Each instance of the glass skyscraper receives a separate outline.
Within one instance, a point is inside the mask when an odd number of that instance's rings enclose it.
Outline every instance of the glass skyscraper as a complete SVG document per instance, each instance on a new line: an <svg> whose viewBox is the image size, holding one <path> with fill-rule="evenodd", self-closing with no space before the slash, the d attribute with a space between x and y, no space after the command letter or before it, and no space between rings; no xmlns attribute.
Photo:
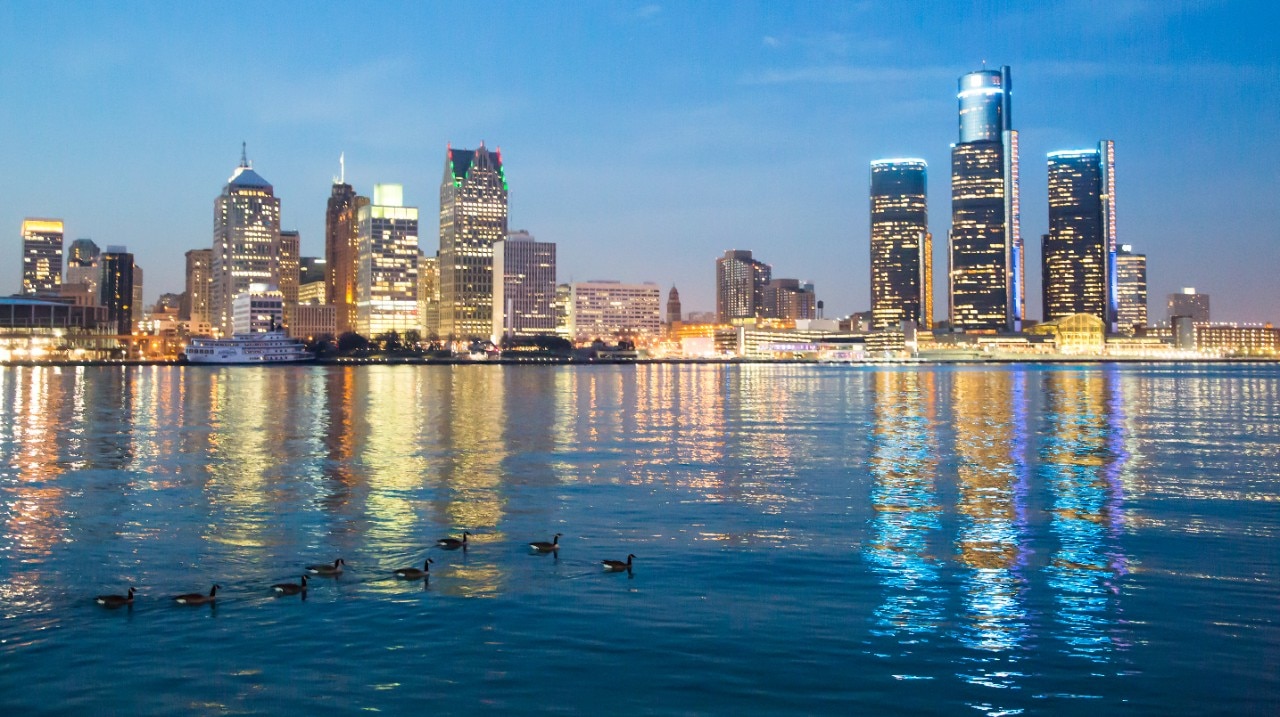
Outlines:
<svg viewBox="0 0 1280 717"><path fill-rule="evenodd" d="M930 329L933 323L932 246L927 217L927 163L921 159L884 159L871 162L870 192L872 324L874 328L898 327L903 320L913 321L919 328Z"/></svg>
<svg viewBox="0 0 1280 717"><path fill-rule="evenodd" d="M357 331L370 339L392 330L402 335L407 331L419 329L418 302L419 215L417 207L404 207L402 184L376 184L372 203L358 208L358 240L356 290Z"/></svg>
<svg viewBox="0 0 1280 717"><path fill-rule="evenodd" d="M1102 321L1110 332L1116 329L1117 299L1115 290L1116 254L1114 204L1114 143L1104 139L1097 149L1052 152L1048 156L1049 233L1042 238L1042 284L1044 320L1049 321L1077 314L1090 314Z"/></svg>
<svg viewBox="0 0 1280 717"><path fill-rule="evenodd" d="M507 238L508 192L500 151L490 152L482 145L476 150L448 149L441 188L440 224L439 281L440 295L438 333L448 340L490 338L493 326L493 244Z"/></svg>
<svg viewBox="0 0 1280 717"><path fill-rule="evenodd" d="M280 200L275 197L272 185L255 172L242 152L241 162L215 202L210 309L212 327L224 336L230 336L234 330L233 301L236 294L246 291L253 282L277 286L279 282L278 250L279 244Z"/></svg>
<svg viewBox="0 0 1280 717"><path fill-rule="evenodd" d="M1121 245L1117 253L1115 294L1117 299L1117 329L1119 333L1130 335L1136 334L1135 327L1148 325L1148 294L1146 264L1146 255L1134 253L1130 245Z"/></svg>
<svg viewBox="0 0 1280 717"><path fill-rule="evenodd" d="M949 238L949 313L953 327L964 331L1020 331L1024 313L1024 259L1021 235L1018 163L1018 136L1011 123L1011 79L1008 65L999 71L985 70L968 73L959 79L959 142L952 146L952 225Z"/></svg>
<svg viewBox="0 0 1280 717"><path fill-rule="evenodd" d="M504 336L522 336L551 335L555 333L556 321L554 310L556 282L556 244L551 242L539 242L525 230L510 233L506 239L494 244L494 281L493 340L497 341Z"/></svg>
<svg viewBox="0 0 1280 717"><path fill-rule="evenodd" d="M56 219L26 218L22 224L23 253L22 276L22 295L57 294L62 281L64 246L64 232L63 221Z"/></svg>

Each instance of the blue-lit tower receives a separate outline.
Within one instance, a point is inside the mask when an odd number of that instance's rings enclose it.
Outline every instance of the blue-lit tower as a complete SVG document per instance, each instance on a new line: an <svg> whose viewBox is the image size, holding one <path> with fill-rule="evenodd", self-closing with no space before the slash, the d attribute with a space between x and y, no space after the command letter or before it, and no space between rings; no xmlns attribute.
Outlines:
<svg viewBox="0 0 1280 717"><path fill-rule="evenodd" d="M1102 140L1096 149L1058 151L1048 154L1049 232L1043 237L1042 262L1044 320L1053 320L1076 314L1089 314L1098 317L1111 333L1116 331L1119 308L1117 285L1117 251L1115 211L1114 142Z"/></svg>

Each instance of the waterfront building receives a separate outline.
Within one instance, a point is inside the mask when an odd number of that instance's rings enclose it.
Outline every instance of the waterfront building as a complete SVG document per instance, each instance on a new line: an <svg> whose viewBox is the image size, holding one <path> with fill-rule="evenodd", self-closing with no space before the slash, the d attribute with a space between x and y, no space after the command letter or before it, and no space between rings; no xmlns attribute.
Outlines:
<svg viewBox="0 0 1280 717"><path fill-rule="evenodd" d="M133 331L133 318L135 265L133 256L124 246L108 246L100 256L102 273L99 285L100 289L99 304L107 309L107 320L112 323L116 334L123 336L131 335Z"/></svg>
<svg viewBox="0 0 1280 717"><path fill-rule="evenodd" d="M812 284L802 283L796 279L772 279L765 285L761 316L767 318L793 321L816 318L816 297Z"/></svg>
<svg viewBox="0 0 1280 717"><path fill-rule="evenodd" d="M254 171L243 150L240 163L215 201L210 300L211 323L221 335L228 336L234 332L233 302L236 295L246 291L254 283L279 285L279 264L278 260L280 204L271 184Z"/></svg>
<svg viewBox="0 0 1280 717"><path fill-rule="evenodd" d="M282 292L266 283L252 283L243 291L235 295L232 302L233 321L232 334L263 333L282 328L284 298Z"/></svg>
<svg viewBox="0 0 1280 717"><path fill-rule="evenodd" d="M19 296L0 297L0 362L52 359L89 359L106 358L118 348L118 343L108 337L116 333L115 326L109 319L107 309L101 306L85 306L66 301Z"/></svg>
<svg viewBox="0 0 1280 717"><path fill-rule="evenodd" d="M1184 287L1181 292L1168 295L1167 306L1167 318L1171 324L1176 317L1188 317L1193 324L1206 324L1210 322L1210 298L1208 294L1197 293L1194 287Z"/></svg>
<svg viewBox="0 0 1280 717"><path fill-rule="evenodd" d="M360 207L358 211L358 243L356 289L356 332L370 338L392 331L402 334L420 328L418 312L418 237L419 217L418 208L404 206L402 184L376 184L372 203Z"/></svg>
<svg viewBox="0 0 1280 717"><path fill-rule="evenodd" d="M682 322L682 308L680 299L677 288L673 285L669 292L666 307L666 319L665 323L668 328L673 328Z"/></svg>
<svg viewBox="0 0 1280 717"><path fill-rule="evenodd" d="M439 281L439 255L427 256L420 252L419 261L419 286L418 293L419 315L423 328L423 338L434 340L439 339L439 310L440 304Z"/></svg>
<svg viewBox="0 0 1280 717"><path fill-rule="evenodd" d="M1280 354L1280 331L1271 324L1206 324L1195 325L1193 330L1196 350L1205 353L1223 356L1251 357L1256 356L1275 356Z"/></svg>
<svg viewBox="0 0 1280 717"><path fill-rule="evenodd" d="M470 150L448 148L441 187L440 219L439 282L440 297L438 333L450 341L490 337L493 326L493 245L508 235L508 188L500 151L489 152L482 143L478 149Z"/></svg>
<svg viewBox="0 0 1280 717"><path fill-rule="evenodd" d="M279 269L278 287L284 297L283 312L283 320L284 326L290 326L293 316L293 309L298 303L298 293L300 281L300 235L298 231L282 230L279 233L279 247L277 252Z"/></svg>
<svg viewBox="0 0 1280 717"><path fill-rule="evenodd" d="M183 320L210 323L209 300L211 281L212 249L207 249L188 250L185 254L186 261L184 303L180 310L180 316Z"/></svg>
<svg viewBox="0 0 1280 717"><path fill-rule="evenodd" d="M288 333L291 337L312 340L326 335L336 337L336 309L333 305L305 303L300 302L295 308L294 323L288 327ZM325 282L311 282L322 287Z"/></svg>
<svg viewBox="0 0 1280 717"><path fill-rule="evenodd" d="M325 279L299 284L298 295L298 305L325 305L325 300L327 287ZM336 306L335 308L335 323L336 321Z"/></svg>
<svg viewBox="0 0 1280 717"><path fill-rule="evenodd" d="M927 204L927 164L923 159L878 159L871 163L870 189L871 273L871 293L873 324L875 328L899 327L905 319L922 328L931 329L933 324L932 236L928 229Z"/></svg>
<svg viewBox="0 0 1280 717"><path fill-rule="evenodd" d="M1115 289L1118 333L1130 336L1134 336L1137 327L1145 327L1148 323L1148 305L1146 255L1132 252L1132 245L1120 245L1116 259L1116 280Z"/></svg>
<svg viewBox="0 0 1280 717"><path fill-rule="evenodd" d="M25 218L22 223L23 256L22 267L22 295L33 296L37 294L56 295L63 280L64 226L61 219L35 218Z"/></svg>
<svg viewBox="0 0 1280 717"><path fill-rule="evenodd" d="M1039 323L1027 329L1025 333L1035 336L1052 336L1058 352L1063 354L1102 355L1106 348L1105 333L1106 326L1100 318L1091 313L1079 313Z"/></svg>
<svg viewBox="0 0 1280 717"><path fill-rule="evenodd" d="M750 322L763 315L765 287L771 279L771 266L755 259L750 250L727 250L723 257L716 259L716 273L717 321L724 324Z"/></svg>
<svg viewBox="0 0 1280 717"><path fill-rule="evenodd" d="M299 277L298 281L299 287L304 284L318 281L323 282L327 281L327 260L323 257L300 257L299 262Z"/></svg>
<svg viewBox="0 0 1280 717"><path fill-rule="evenodd" d="M569 335L576 342L587 342L599 339L606 341L629 340L642 343L659 336L661 332L660 289L655 283L627 284L617 281L590 281L571 283L569 326Z"/></svg>
<svg viewBox="0 0 1280 717"><path fill-rule="evenodd" d="M135 263L133 269L131 316L132 326L136 327L145 317L145 313L144 294L143 290L144 284L144 273L141 267Z"/></svg>
<svg viewBox="0 0 1280 717"><path fill-rule="evenodd" d="M566 283L556 285L554 311L556 318L556 334L571 339L572 311L572 286Z"/></svg>
<svg viewBox="0 0 1280 717"><path fill-rule="evenodd" d="M554 307L556 284L556 243L540 242L526 231L515 231L493 245L494 291L492 340L496 342L503 336L529 336L555 334L556 325Z"/></svg>
<svg viewBox="0 0 1280 717"><path fill-rule="evenodd" d="M1012 84L1008 65L999 71L983 70L966 74L959 80L959 141L952 146L952 225L949 236L949 316L952 329L986 332L1021 331L1024 314L1024 260L1020 224L1018 133L1012 129L1011 112Z"/></svg>
<svg viewBox="0 0 1280 717"><path fill-rule="evenodd" d="M66 254L64 284L83 287L84 290L96 300L101 271L98 261L102 250L89 238L80 238L72 242Z"/></svg>
<svg viewBox="0 0 1280 717"><path fill-rule="evenodd" d="M342 164L342 174L334 179L326 210L325 237L325 254L327 290L326 302L335 306L337 331L343 333L354 330L356 319L356 289L358 233L358 209L368 202L367 198L358 196L351 185L345 183L345 162L341 160Z"/></svg>
<svg viewBox="0 0 1280 717"><path fill-rule="evenodd" d="M1042 238L1042 283L1043 319L1047 321L1083 313L1097 316L1111 331L1115 330L1117 298L1115 287L1116 253L1114 186L1114 143L1104 139L1096 149L1059 151L1048 154L1049 233Z"/></svg>

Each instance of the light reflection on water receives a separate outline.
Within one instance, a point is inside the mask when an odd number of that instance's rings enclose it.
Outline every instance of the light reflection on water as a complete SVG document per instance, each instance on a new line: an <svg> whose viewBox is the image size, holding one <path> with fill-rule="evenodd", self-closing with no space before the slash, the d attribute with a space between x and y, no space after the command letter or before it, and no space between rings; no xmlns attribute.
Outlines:
<svg viewBox="0 0 1280 717"><path fill-rule="evenodd" d="M885 368L691 365L610 367L4 368L0 377L0 706L143 712L259 712L324 707L408 711L428 695L436 712L591 712L632 676L644 679L635 709L655 713L917 711L1167 713L1212 698L1222 709L1251 713L1278 699L1277 555L1280 371L1273 367L1139 366ZM339 556L350 566L342 578L318 580L307 601L273 600L263 588ZM165 605L166 594L206 589L214 580L226 588L217 608L186 612ZM143 594L134 610L110 612L93 607L90 596L131 585ZM420 565L429 554L436 559L427 584L392 580L391 568ZM560 556L529 556L526 542L565 533ZM634 574L601 575L596 560L638 555ZM473 532L468 551L436 551L435 538ZM564 666L552 683L530 663ZM158 696L153 708L132 705L139 692ZM127 643L127 671L110 660Z"/></svg>

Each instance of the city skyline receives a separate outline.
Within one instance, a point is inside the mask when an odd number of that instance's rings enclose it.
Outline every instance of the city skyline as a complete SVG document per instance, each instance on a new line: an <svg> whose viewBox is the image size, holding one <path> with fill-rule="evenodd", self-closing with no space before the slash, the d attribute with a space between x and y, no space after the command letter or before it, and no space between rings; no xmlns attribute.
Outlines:
<svg viewBox="0 0 1280 717"><path fill-rule="evenodd" d="M511 159L511 223L560 246L560 281L610 279L678 286L687 312L714 308L711 261L728 249L750 249L779 274L813 282L830 316L870 309L866 166L879 157L917 155L928 162L935 267L945 266L950 215L947 151L955 138L955 79L982 66L1010 65L1015 73L1028 317L1039 318L1039 237L1047 231L1046 154L1089 146L1104 136L1119 144L1117 240L1147 254L1152 298L1193 285L1214 296L1215 317L1258 322L1280 318L1280 301L1266 268L1278 258L1275 164L1276 51L1249 19L1260 3L1170 9L1160 3L1066 4L1031 13L993 5L966 10L859 4L715 8L621 3L581 8L554 50L515 34L514 27L557 24L531 8L487 6L476 12L504 40L463 85L438 71L455 40L369 55L336 50L332 10L269 8L254 37L242 37L242 19L208 10L165 8L137 27L121 8L15 8L0 16L7 42L6 95L50 98L52 103L28 103L0 117L11 138L3 222L15 236L24 217L59 217L66 223L66 242L89 237L99 245L127 245L147 272L146 303L183 288L184 252L208 244L207 209L243 141L282 201L281 227L300 230L302 256L323 256L323 212L340 152L346 152L349 180L364 195L377 183L402 182L407 203L430 211L444 146L500 146ZM404 7L401 33L445 40L450 9ZM23 60L31 42L17 28L39 18L64 28L42 65ZM364 80L371 95L388 96L386 111L368 115L348 110L351 79ZM117 187L147 186L155 202L145 216L123 212ZM295 28L325 51L286 53L276 34ZM935 317L944 320L945 272L935 271ZM586 150L601 155L606 182L588 178ZM0 293L17 293L17 269L0 276ZM240 84L241 63L272 69ZM243 53L225 69L216 66L227 46ZM393 96L385 87L402 79L414 90ZM420 243L429 251L439 240L428 228ZM106 29L120 38L115 45L96 40ZM700 24L708 28L703 45L691 40ZM189 27L207 27L209 37L194 40ZM1211 241L1213 262L1199 258ZM16 237L5 251L17 260Z"/></svg>

